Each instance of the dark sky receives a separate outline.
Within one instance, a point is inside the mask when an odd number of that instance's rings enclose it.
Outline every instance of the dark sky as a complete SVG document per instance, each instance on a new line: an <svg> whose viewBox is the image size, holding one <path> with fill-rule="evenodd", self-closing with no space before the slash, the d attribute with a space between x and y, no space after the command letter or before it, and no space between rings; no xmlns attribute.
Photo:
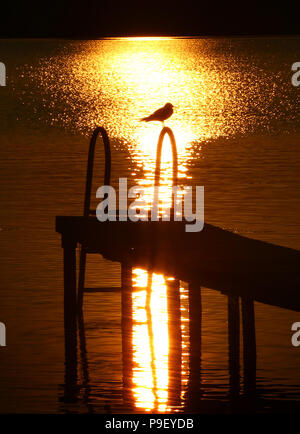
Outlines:
<svg viewBox="0 0 300 434"><path fill-rule="evenodd" d="M125 2L93 0L83 0L79 3L72 1L56 1L40 2L38 6L31 1L17 2L9 0L4 8L1 3L1 12L0 37L49 37L94 38L108 36L149 35L207 35L300 34L300 2L276 1L267 3L250 1L241 1L236 3L212 0L205 1L199 0L195 2L187 0L182 0L177 2L149 0L137 2Z"/></svg>

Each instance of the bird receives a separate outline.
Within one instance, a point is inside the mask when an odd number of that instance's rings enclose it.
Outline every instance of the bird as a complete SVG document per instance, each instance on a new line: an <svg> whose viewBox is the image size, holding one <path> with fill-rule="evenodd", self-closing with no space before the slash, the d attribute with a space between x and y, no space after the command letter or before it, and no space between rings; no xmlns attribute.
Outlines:
<svg viewBox="0 0 300 434"><path fill-rule="evenodd" d="M163 123L164 126L164 121L170 117L173 113L173 106L171 103L167 103L162 107L160 108L150 115L139 120L142 121L148 122L151 121L159 121Z"/></svg>

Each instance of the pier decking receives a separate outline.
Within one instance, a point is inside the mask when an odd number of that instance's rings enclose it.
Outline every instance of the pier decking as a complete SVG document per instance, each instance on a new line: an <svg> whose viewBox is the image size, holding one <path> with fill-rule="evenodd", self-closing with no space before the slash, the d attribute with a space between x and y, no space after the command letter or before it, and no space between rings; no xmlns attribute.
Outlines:
<svg viewBox="0 0 300 434"><path fill-rule="evenodd" d="M100 222L94 217L78 217L58 216L56 220L56 231L62 234L62 245L65 250L65 276L69 283L75 280L75 269L72 258L75 254L77 244L83 245L87 253L98 253L108 260L117 261L132 267L141 267L188 282L223 292L229 295L250 296L256 301L288 309L300 311L300 252L292 249L244 237L208 224L204 225L202 232L192 233L185 232L185 222L130 222Z"/></svg>

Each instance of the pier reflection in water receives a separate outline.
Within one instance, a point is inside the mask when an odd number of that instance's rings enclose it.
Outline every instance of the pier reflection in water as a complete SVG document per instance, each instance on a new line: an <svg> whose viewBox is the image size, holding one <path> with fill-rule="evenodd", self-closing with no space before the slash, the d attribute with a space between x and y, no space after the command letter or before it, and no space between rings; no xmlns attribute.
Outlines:
<svg viewBox="0 0 300 434"><path fill-rule="evenodd" d="M208 412L250 410L257 400L255 385L255 348L251 347L251 334L247 323L249 337L245 338L243 381L240 380L239 341L239 302L237 297L228 297L228 352L219 356L228 360L229 385L227 395L218 400L209 394L209 384L202 380L201 352L202 330L202 312L201 289L193 284L187 285L183 282L144 270L123 265L121 273L122 284L120 297L121 301L122 371L122 394L118 400L118 411L166 413L178 412ZM64 396L62 400L67 406L80 402L88 412L100 411L115 412L114 399L108 399L97 401L94 382L90 381L88 339L85 329L85 322L82 309L78 314L79 338L77 343L76 332L67 337ZM242 305L242 312L245 316L246 305Z"/></svg>
<svg viewBox="0 0 300 434"><path fill-rule="evenodd" d="M186 333L186 322L184 318L184 313L180 309L180 288L178 282L174 280L165 280L163 276L135 268L134 273L132 302L133 306L132 352L133 362L133 370L126 373L132 380L133 399L135 407L151 411L165 412L180 405L182 382L185 367L182 358L182 353L184 349L183 337Z"/></svg>

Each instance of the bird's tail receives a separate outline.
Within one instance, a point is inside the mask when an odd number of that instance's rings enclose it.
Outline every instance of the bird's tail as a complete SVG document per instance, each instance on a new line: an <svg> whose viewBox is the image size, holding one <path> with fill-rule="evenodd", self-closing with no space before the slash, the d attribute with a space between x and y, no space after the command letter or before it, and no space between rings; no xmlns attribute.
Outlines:
<svg viewBox="0 0 300 434"><path fill-rule="evenodd" d="M147 117L145 117L141 119L139 120L142 121L148 122L149 120L149 118Z"/></svg>

